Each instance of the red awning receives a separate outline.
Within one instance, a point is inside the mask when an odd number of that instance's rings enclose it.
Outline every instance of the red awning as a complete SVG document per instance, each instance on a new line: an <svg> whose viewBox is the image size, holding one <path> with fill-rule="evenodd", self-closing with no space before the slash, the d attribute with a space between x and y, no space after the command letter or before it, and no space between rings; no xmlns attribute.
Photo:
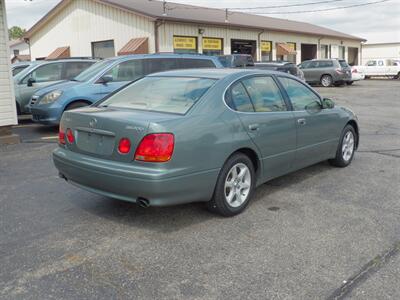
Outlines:
<svg viewBox="0 0 400 300"><path fill-rule="evenodd" d="M145 54L149 53L148 44L148 38L147 37L143 37L141 38L134 38L132 39L118 51L118 55L141 54Z"/></svg>
<svg viewBox="0 0 400 300"><path fill-rule="evenodd" d="M291 49L288 44L284 43L277 43L276 46L277 55L295 55L296 53L296 51Z"/></svg>
<svg viewBox="0 0 400 300"><path fill-rule="evenodd" d="M68 46L63 46L65 47L60 47L56 49L50 54L46 57L46 60L53 59L66 58L70 57L70 47Z"/></svg>

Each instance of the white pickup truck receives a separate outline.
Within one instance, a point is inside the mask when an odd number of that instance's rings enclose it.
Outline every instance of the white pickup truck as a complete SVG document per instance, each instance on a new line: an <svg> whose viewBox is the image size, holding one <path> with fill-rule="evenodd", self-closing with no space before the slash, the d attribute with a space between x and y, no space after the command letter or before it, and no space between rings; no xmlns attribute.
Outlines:
<svg viewBox="0 0 400 300"><path fill-rule="evenodd" d="M368 61L365 65L354 66L358 73L365 75L365 78L380 76L381 77L392 77L398 79L400 78L400 60L384 59L373 59Z"/></svg>

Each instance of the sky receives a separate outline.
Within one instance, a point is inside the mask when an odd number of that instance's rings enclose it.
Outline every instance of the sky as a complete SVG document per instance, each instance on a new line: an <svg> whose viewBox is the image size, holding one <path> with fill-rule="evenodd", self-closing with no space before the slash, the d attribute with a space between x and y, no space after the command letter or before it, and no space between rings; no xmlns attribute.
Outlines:
<svg viewBox="0 0 400 300"><path fill-rule="evenodd" d="M321 12L297 13L286 13L288 12L340 7L378 1L379 0L337 0L335 1L324 1L329 3L322 3L303 6L280 8L260 9L254 10L254 12L283 12L283 14L270 14L269 16L306 22L311 23L357 36L367 39L369 43L392 42L400 42L400 0L389 0L385 2L366 6ZM16 25L28 29L61 0L5 0L9 27ZM218 0L172 0L172 2L219 8L244 7L252 7L301 4L313 2L322 2L323 0Z"/></svg>

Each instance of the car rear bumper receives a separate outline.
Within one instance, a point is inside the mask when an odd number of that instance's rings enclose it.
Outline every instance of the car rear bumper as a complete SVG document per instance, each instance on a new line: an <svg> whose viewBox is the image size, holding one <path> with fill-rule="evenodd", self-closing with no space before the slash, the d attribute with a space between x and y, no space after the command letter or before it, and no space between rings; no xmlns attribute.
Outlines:
<svg viewBox="0 0 400 300"><path fill-rule="evenodd" d="M71 183L89 191L105 196L131 202L136 202L142 198L147 200L151 206L163 206L200 201L207 201L211 199L219 172L219 169L208 170L184 175L172 176L173 171L163 170L156 170L145 167L133 166L129 164L106 160L70 151L62 148L57 148L53 153L54 164L59 171L61 176Z"/></svg>

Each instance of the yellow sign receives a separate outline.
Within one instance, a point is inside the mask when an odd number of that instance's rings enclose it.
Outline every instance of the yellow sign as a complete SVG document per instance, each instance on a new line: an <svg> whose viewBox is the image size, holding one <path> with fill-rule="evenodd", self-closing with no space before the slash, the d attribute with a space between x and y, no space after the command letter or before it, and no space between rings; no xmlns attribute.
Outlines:
<svg viewBox="0 0 400 300"><path fill-rule="evenodd" d="M202 46L203 50L222 50L222 39L216 38L203 38L202 41Z"/></svg>
<svg viewBox="0 0 400 300"><path fill-rule="evenodd" d="M261 51L266 52L271 52L271 42L267 41L261 41Z"/></svg>
<svg viewBox="0 0 400 300"><path fill-rule="evenodd" d="M294 43L288 42L287 44L289 49L293 51L296 51L296 43Z"/></svg>
<svg viewBox="0 0 400 300"><path fill-rule="evenodd" d="M180 37L174 36L173 41L174 49L197 49L197 39L194 37Z"/></svg>

